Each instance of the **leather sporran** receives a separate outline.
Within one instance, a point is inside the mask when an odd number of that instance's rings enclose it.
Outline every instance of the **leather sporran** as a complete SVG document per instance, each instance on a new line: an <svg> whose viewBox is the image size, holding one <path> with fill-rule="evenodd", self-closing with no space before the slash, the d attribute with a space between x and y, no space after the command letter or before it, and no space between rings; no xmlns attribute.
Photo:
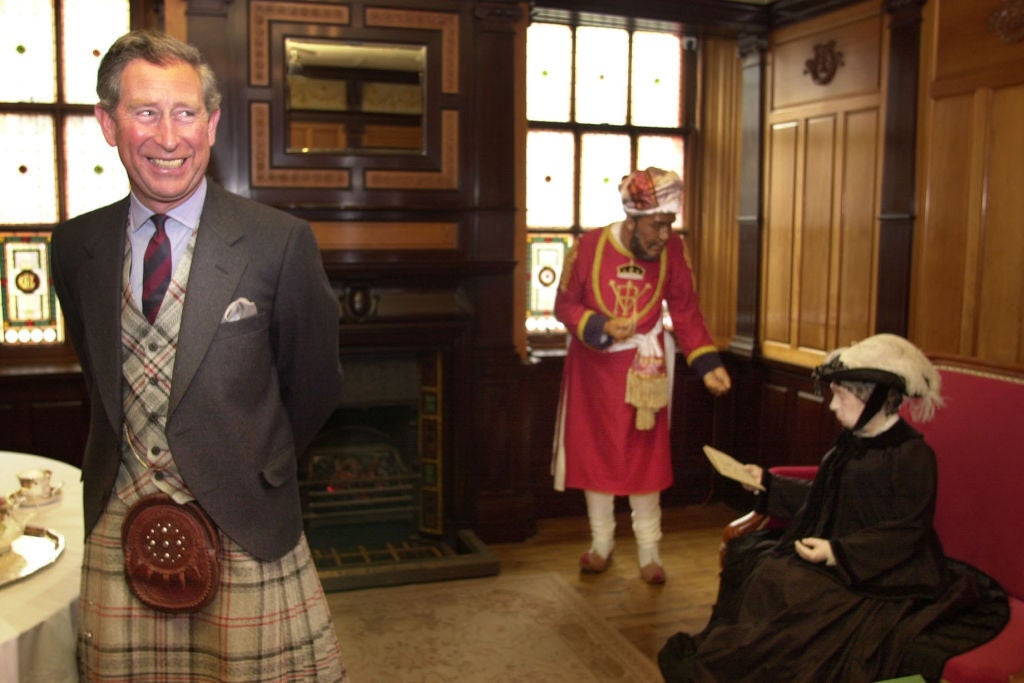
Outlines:
<svg viewBox="0 0 1024 683"><path fill-rule="evenodd" d="M220 577L220 545L217 531L204 511L193 501L180 506L165 494L153 494L139 499L127 512L122 528L122 547L124 552L126 580L131 590L141 602L156 610L172 613L187 613L199 611L210 603L216 594Z"/></svg>

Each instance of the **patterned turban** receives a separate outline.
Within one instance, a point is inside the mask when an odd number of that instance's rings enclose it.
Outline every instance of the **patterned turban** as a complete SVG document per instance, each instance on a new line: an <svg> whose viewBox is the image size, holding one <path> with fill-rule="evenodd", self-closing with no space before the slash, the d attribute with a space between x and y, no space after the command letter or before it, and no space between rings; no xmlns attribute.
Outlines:
<svg viewBox="0 0 1024 683"><path fill-rule="evenodd" d="M637 170L622 179L619 188L625 212L628 216L640 216L663 213L678 214L680 209L682 182L676 173L653 167L643 170Z"/></svg>

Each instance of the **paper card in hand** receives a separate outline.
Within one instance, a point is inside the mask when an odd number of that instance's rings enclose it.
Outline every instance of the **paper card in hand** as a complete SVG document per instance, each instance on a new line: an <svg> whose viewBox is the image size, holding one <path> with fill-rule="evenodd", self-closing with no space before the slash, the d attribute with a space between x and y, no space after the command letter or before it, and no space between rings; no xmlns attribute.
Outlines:
<svg viewBox="0 0 1024 683"><path fill-rule="evenodd" d="M705 454L715 469L724 476L761 491L765 490L759 481L738 461L727 454L706 444L703 448Z"/></svg>

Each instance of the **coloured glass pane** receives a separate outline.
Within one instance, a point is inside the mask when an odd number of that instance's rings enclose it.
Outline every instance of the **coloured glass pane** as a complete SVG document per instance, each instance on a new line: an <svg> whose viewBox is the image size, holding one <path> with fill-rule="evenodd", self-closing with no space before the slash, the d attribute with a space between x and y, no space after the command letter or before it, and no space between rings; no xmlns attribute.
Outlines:
<svg viewBox="0 0 1024 683"><path fill-rule="evenodd" d="M629 37L626 31L619 29L588 27L577 28L576 66L576 122L625 125L628 94Z"/></svg>
<svg viewBox="0 0 1024 683"><path fill-rule="evenodd" d="M618 187L622 178L630 173L630 141L628 136L623 134L587 134L582 136L580 198L580 225L585 229L601 227L622 219L624 215Z"/></svg>
<svg viewBox="0 0 1024 683"><path fill-rule="evenodd" d="M113 202L126 196L129 190L128 179L115 148L107 144L102 134L98 123L94 116L70 116L65 122L66 198L67 217L72 217Z"/></svg>
<svg viewBox="0 0 1024 683"><path fill-rule="evenodd" d="M0 114L0 149L4 149L3 162L0 166L0 224L15 224L54 223L58 220L54 131L53 119L47 115L15 114Z"/></svg>
<svg viewBox="0 0 1024 683"><path fill-rule="evenodd" d="M113 42L130 28L129 0L63 0L63 24L66 28L63 41L63 80L64 102L93 105L97 100L96 89L96 78L100 60Z"/></svg>
<svg viewBox="0 0 1024 683"><path fill-rule="evenodd" d="M634 125L643 126L677 128L680 124L680 93L681 45L679 37L674 34L638 32L633 35L633 59L631 89L632 103L631 120Z"/></svg>
<svg viewBox="0 0 1024 683"><path fill-rule="evenodd" d="M526 219L528 227L553 228L570 228L574 221L574 164L575 146L572 134L548 131L530 131L527 137Z"/></svg>
<svg viewBox="0 0 1024 683"><path fill-rule="evenodd" d="M54 290L50 280L50 248L49 235L45 233L30 233L4 232L0 235L0 343L10 345L23 345L63 342L63 328Z"/></svg>
<svg viewBox="0 0 1024 683"><path fill-rule="evenodd" d="M527 329L532 333L559 331L565 328L554 318L553 311L558 284L561 274L565 255L571 242L571 237L564 234L535 234L530 236L528 243L528 261L529 279L527 295Z"/></svg>
<svg viewBox="0 0 1024 683"><path fill-rule="evenodd" d="M536 121L568 121L570 116L572 41L571 30L568 26L546 24L534 24L529 27L527 34L527 118Z"/></svg>
<svg viewBox="0 0 1024 683"><path fill-rule="evenodd" d="M41 0L0 0L0 75L0 101L13 102L56 102L56 94L54 21L52 4Z"/></svg>

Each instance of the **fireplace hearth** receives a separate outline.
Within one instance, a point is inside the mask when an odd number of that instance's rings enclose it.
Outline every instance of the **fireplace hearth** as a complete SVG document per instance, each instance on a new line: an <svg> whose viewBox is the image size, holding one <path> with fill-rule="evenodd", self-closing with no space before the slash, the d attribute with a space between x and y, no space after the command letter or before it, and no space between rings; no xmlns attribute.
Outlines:
<svg viewBox="0 0 1024 683"><path fill-rule="evenodd" d="M345 389L338 407L306 456L301 483L305 530L325 591L341 590L492 575L499 572L498 561L472 531L446 529L446 471L444 439L444 373L442 352L436 350L382 351L344 355Z"/></svg>

